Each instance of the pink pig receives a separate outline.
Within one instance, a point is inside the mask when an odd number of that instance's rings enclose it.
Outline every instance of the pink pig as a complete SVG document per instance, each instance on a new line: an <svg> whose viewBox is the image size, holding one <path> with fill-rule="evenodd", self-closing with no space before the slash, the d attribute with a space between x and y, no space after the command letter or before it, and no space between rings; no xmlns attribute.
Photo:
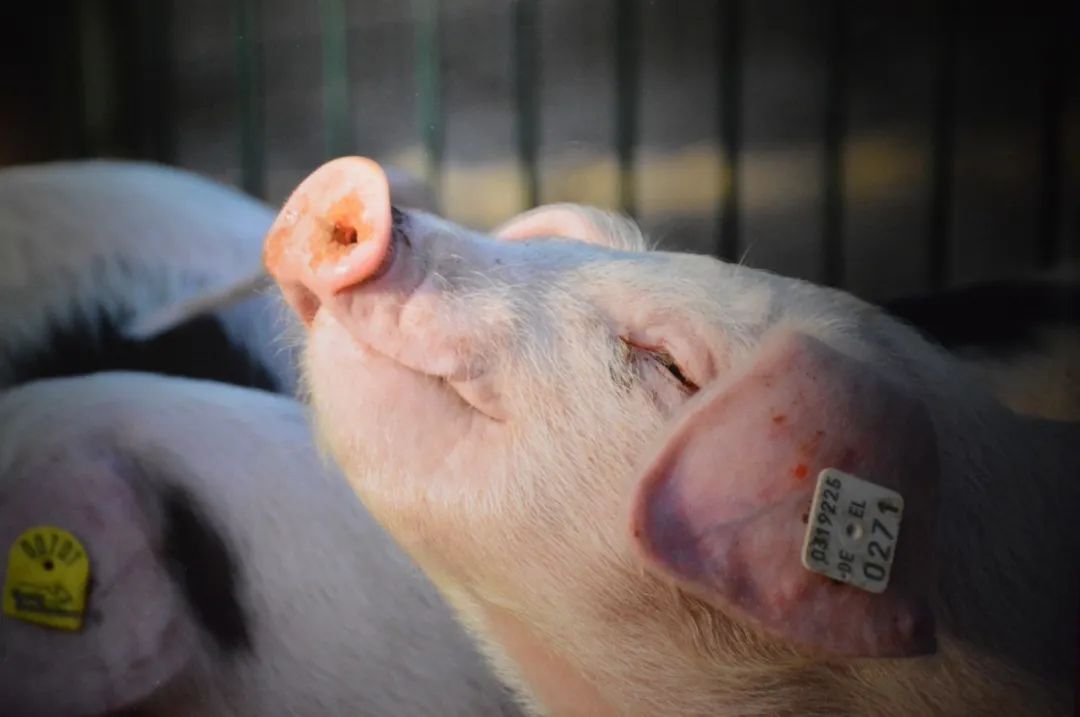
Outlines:
<svg viewBox="0 0 1080 717"><path fill-rule="evenodd" d="M319 168L295 190L267 235L263 259L307 331L303 368L319 434L365 504L440 589L503 676L540 715L1061 715L1072 705L1078 604L1075 565L1079 433L1074 426L1018 416L998 403L964 366L902 324L845 293L700 256L651 251L633 223L598 211L560 204L527 212L486 237L424 213L394 210L380 166L361 158L341 158ZM904 517L885 590L876 593L809 571L801 561L818 476L831 467L901 495Z"/></svg>
<svg viewBox="0 0 1080 717"><path fill-rule="evenodd" d="M94 375L36 381L0 392L0 584L7 593L9 557L17 551L25 531L47 526L72 532L89 558L90 578L81 628L63 631L0 613L0 713L5 717L82 717L116 715L207 717L325 717L335 715L378 717L509 717L519 712L431 585L360 504L338 472L319 458L301 405L285 397L219 383L137 373L105 372ZM52 540L40 555L62 555ZM53 582L42 572L38 589ZM31 604L25 615L44 611Z"/></svg>

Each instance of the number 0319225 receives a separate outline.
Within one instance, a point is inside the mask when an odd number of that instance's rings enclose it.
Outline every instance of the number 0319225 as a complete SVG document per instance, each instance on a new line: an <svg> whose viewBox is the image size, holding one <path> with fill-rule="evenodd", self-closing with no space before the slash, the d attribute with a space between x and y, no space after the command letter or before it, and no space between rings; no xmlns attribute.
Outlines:
<svg viewBox="0 0 1080 717"><path fill-rule="evenodd" d="M808 519L802 557L803 565L809 570L874 593L883 592L887 587L898 540L904 504L902 496L895 491L832 468L826 468L819 474Z"/></svg>

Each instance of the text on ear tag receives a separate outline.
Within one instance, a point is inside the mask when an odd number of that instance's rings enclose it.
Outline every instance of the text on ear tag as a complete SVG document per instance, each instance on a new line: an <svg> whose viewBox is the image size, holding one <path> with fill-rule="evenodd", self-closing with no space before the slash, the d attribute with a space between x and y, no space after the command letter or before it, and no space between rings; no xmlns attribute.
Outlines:
<svg viewBox="0 0 1080 717"><path fill-rule="evenodd" d="M86 605L87 590L90 574L89 558L81 542L69 532L53 526L37 526L22 533L10 548L3 592L3 614L16 619L58 629L75 631L81 628Z"/></svg>
<svg viewBox="0 0 1080 717"><path fill-rule="evenodd" d="M832 468L825 468L819 475L808 519L802 557L803 565L809 570L873 593L882 593L887 587L895 554L904 504L903 499L897 492Z"/></svg>

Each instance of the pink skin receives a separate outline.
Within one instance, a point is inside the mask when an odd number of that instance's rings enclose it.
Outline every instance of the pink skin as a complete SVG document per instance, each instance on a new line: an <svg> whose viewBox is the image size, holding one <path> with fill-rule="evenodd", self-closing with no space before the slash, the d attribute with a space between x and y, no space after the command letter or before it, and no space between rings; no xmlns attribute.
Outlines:
<svg viewBox="0 0 1080 717"><path fill-rule="evenodd" d="M264 262L275 269L275 275L287 299L305 323L310 323L316 306L306 292L304 286L316 286L327 292L333 293L365 281L376 271L387 251L390 237L389 187L383 170L370 160L345 159L327 163L320 172L307 178L288 199L270 230L265 243Z"/></svg>
<svg viewBox="0 0 1080 717"><path fill-rule="evenodd" d="M914 695L940 676L937 703L955 699L966 670L995 670L988 661L948 670L956 658L869 670L853 682L829 662L858 657L918 657L935 650L934 581L929 552L946 562L975 564L961 525L946 524L937 535L933 500L941 474L968 475L974 438L949 420L990 433L1001 417L977 399L965 405L971 387L915 336L847 295L698 257L651 251L616 219L569 207L538 208L487 236L419 212L393 214L381 170L367 159L343 158L316 170L296 191L267 237L266 265L308 330L304 369L319 434L367 506L437 584L512 683L555 714L712 714L738 708L748 714L782 714L811 698L828 714L842 714L864 692L864 713L881 713L880 690L902 689L885 676L904 671ZM898 490L909 504L890 588L878 597L810 575L799 563L798 544L816 473L831 464ZM1016 603L1023 591L975 590L958 574L953 605L993 598ZM987 681L986 704L998 704L1017 683L1006 669ZM356 230L357 242L341 246L341 220ZM339 206L363 207L352 219L332 213Z"/></svg>
<svg viewBox="0 0 1080 717"><path fill-rule="evenodd" d="M388 250L383 262L370 261L365 246L353 249L370 273L355 285L342 287L333 274L309 271L311 232L289 233L290 207L316 201L304 193L338 172L333 164L318 170L298 189L268 235L267 268L282 286L285 299L309 326L305 371L321 432L358 493L440 586L492 598L492 590L517 590L495 582L517 556L485 551L532 534L537 545L560 538L536 515L582 509L601 516L586 504L574 509L543 493L557 486L538 477L531 482L523 437L549 430L532 416L536 398L550 392L571 395L549 384L562 378L556 373L542 389L516 377L536 374L538 362L558 361L566 324L602 325L612 317L582 312L569 321L549 297L518 296L502 288L543 281L590 258L575 241L565 257L548 253L555 242L496 241L419 213L409 213L400 227L370 241ZM518 624L519 608L508 613L485 606L485 621L525 672L548 704L585 703L594 690L581 679L576 689L566 689L577 670L535 643L533 627ZM651 410L646 401L673 407L686 393L664 368L631 346L679 346L683 336L657 337L646 323L614 324L612 333L604 333L591 349L599 355L627 351L643 357L638 368L651 381L640 397L643 412ZM381 205L386 215L378 226L391 226L380 174L363 160L347 159L353 170L344 187L335 184L336 200L350 192L369 212ZM715 364L714 356L685 350L687 370L699 382ZM619 504L610 502L609 518L596 523L612 533L603 542L618 539L626 528ZM311 222L323 241L332 241L327 222ZM522 502L514 493L532 486L535 503ZM611 380L607 366L599 363L596 380ZM534 331L524 335L515 324L519 319ZM340 261L352 267L355 255L346 253ZM632 312L647 315L650 307L639 307ZM508 238L522 227L506 227ZM518 602L505 594L500 604ZM529 570L519 561L519 574Z"/></svg>
<svg viewBox="0 0 1080 717"><path fill-rule="evenodd" d="M920 405L873 373L815 341L783 332L761 347L758 362L710 387L690 410L645 472L632 509L632 528L645 561L671 570L686 589L724 603L728 611L750 616L779 636L837 654L859 656L931 653L936 650L933 622L926 600L933 574L928 565L932 551L933 482L911 482L911 475L934 476L938 471L933 430ZM802 569L799 564L807 510L818 473L828 467L867 477L904 495L908 509L903 550L899 550L890 587L882 597L859 591ZM875 442L874 437L890 431L904 434L904 444ZM746 481L748 475L769 476L763 481Z"/></svg>

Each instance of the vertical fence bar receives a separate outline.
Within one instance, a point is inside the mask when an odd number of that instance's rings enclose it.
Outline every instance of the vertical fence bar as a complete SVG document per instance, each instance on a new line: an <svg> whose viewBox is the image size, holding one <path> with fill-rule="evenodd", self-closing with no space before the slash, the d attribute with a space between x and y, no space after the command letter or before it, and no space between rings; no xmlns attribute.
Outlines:
<svg viewBox="0 0 1080 717"><path fill-rule="evenodd" d="M130 104L126 128L139 155L167 164L175 162L176 143L175 128L172 19L175 3L167 1L146 3L135 0L127 0L124 11L131 19L120 26L131 38L126 59L132 66L124 69L131 86L128 100Z"/></svg>
<svg viewBox="0 0 1080 717"><path fill-rule="evenodd" d="M85 156L89 153L90 143L87 110L87 101L82 62L85 42L82 14L85 10L83 0L62 0L47 11L36 7L33 17L44 25L48 17L52 31L34 40L45 45L44 57L50 58L48 76L40 79L47 82L48 132L48 147L50 155L68 158ZM19 38L15 44L22 45L26 38ZM9 51L14 45L6 46Z"/></svg>
<svg viewBox="0 0 1080 717"><path fill-rule="evenodd" d="M236 25L237 76L239 105L239 119L241 175L241 186L247 192L257 197L265 197L265 139L263 82L262 78L260 0L234 0L235 21Z"/></svg>
<svg viewBox="0 0 1080 717"><path fill-rule="evenodd" d="M952 205L955 117L956 63L956 47L957 43L956 12L952 3L939 3L937 7L935 42L935 64L936 70L932 149L932 191L929 208L929 222L928 273L931 287L938 288L945 286L951 273L950 224Z"/></svg>
<svg viewBox="0 0 1080 717"><path fill-rule="evenodd" d="M419 97L418 118L419 130L427 157L427 178L437 201L441 199L441 180L445 135L442 102L441 53L441 0L413 0L415 36L415 82Z"/></svg>
<svg viewBox="0 0 1080 717"><path fill-rule="evenodd" d="M526 205L528 209L540 204L540 188L538 168L538 155L540 112L539 92L540 88L540 76L539 9L537 0L513 0L513 55L516 116L516 136L518 153L524 180Z"/></svg>
<svg viewBox="0 0 1080 717"><path fill-rule="evenodd" d="M641 10L638 0L615 0L615 35L614 39L616 80L615 144L619 167L618 188L620 210L633 217L637 216L637 199L634 177L636 146L638 135L637 109L640 92Z"/></svg>
<svg viewBox="0 0 1080 717"><path fill-rule="evenodd" d="M842 287L845 277L845 261L843 224L844 210L843 144L846 126L848 80L847 75L848 9L846 0L828 0L827 54L825 95L824 150L824 203L822 235L823 247L823 271L825 284Z"/></svg>
<svg viewBox="0 0 1080 717"><path fill-rule="evenodd" d="M731 261L738 260L740 183L739 168L741 135L742 53L742 0L724 0L718 14L718 75L720 102L718 132L723 151L722 182L722 193L718 227L717 249L719 257Z"/></svg>
<svg viewBox="0 0 1080 717"><path fill-rule="evenodd" d="M324 152L327 159L350 154L353 146L349 113L347 18L345 0L319 0L321 23L323 99Z"/></svg>
<svg viewBox="0 0 1080 717"><path fill-rule="evenodd" d="M1059 238L1061 214L1061 193L1063 177L1062 160L1066 87L1065 70L1068 66L1066 55L1066 28L1075 26L1068 23L1067 12L1054 12L1062 4L1050 2L1044 25L1044 42L1040 146L1042 170L1038 232L1040 253L1038 259L1041 268L1052 268L1060 258Z"/></svg>
<svg viewBox="0 0 1080 717"><path fill-rule="evenodd" d="M92 156L118 153L118 140L123 133L119 128L123 99L120 90L122 71L116 57L116 46L111 36L115 19L110 7L102 0L84 0L77 4L76 34L78 45L78 79L82 104L79 117L82 149L85 154Z"/></svg>

